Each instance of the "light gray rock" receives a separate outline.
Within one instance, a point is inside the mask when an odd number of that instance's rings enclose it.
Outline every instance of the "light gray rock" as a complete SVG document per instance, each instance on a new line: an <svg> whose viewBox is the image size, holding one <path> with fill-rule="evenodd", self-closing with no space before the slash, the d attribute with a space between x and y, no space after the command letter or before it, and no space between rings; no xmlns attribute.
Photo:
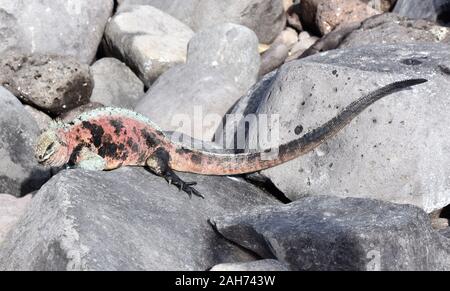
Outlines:
<svg viewBox="0 0 450 291"><path fill-rule="evenodd" d="M0 194L0 244L4 239L8 232L12 229L18 221L24 214L32 198L32 195L28 195L22 198L17 198L11 195L7 194Z"/></svg>
<svg viewBox="0 0 450 291"><path fill-rule="evenodd" d="M337 47L340 48L355 47L367 45L402 43L435 43L440 42L450 44L450 28L439 26L434 23L423 20L414 20L401 17L393 13L386 13L366 20L360 27L352 32L347 36L343 40Z"/></svg>
<svg viewBox="0 0 450 291"><path fill-rule="evenodd" d="M394 8L394 12L406 17L416 19L426 19L432 21L439 22L442 24L450 24L450 19L448 15L450 11L450 1L446 0L398 0Z"/></svg>
<svg viewBox="0 0 450 291"><path fill-rule="evenodd" d="M258 40L254 33L249 29L244 26L228 23L209 28L196 33L189 43L188 52L187 64L192 66L210 68L215 69L223 75L233 80L238 89L245 92L256 80L256 75L260 65L260 58L258 52Z"/></svg>
<svg viewBox="0 0 450 291"><path fill-rule="evenodd" d="M220 263L239 261L243 262L256 260L253 255L231 244L215 233L207 221L209 217L223 215L227 212L252 208L258 205L273 205L279 203L265 193L244 181L222 177L211 177L180 174L186 181L197 180L198 184L196 188L206 196L205 200L195 197L191 199L161 178L154 175L142 168L122 168L114 171L104 172L92 172L80 170L66 170L53 177L35 196L26 214L9 234L0 247L0 269L11 270L206 270Z"/></svg>
<svg viewBox="0 0 450 291"><path fill-rule="evenodd" d="M213 267L210 271L226 271L224 272L233 271L285 271L289 271L289 268L285 265L276 260L266 259L268 260L260 260L251 262L239 263L232 263L220 264Z"/></svg>
<svg viewBox="0 0 450 291"><path fill-rule="evenodd" d="M275 258L295 270L450 270L450 240L432 229L428 215L422 210L414 206L397 204L368 199L350 198L343 199L323 196L305 198L287 205L255 208L251 210L212 219L211 221L218 231L227 238L256 253L263 258L270 259Z"/></svg>
<svg viewBox="0 0 450 291"><path fill-rule="evenodd" d="M94 59L103 34L106 23L112 12L114 0L78 0L74 1L56 0L36 0L22 1L0 0L0 52L12 49L19 49L26 53L60 54L74 57L79 61L85 63L91 63Z"/></svg>
<svg viewBox="0 0 450 291"><path fill-rule="evenodd" d="M317 36L311 36L308 32L304 31L302 31L299 35L299 41L295 44L293 46L290 52L290 54L286 61L289 61L297 59L308 49L313 45L319 40Z"/></svg>
<svg viewBox="0 0 450 291"><path fill-rule="evenodd" d="M376 1L370 0L359 0L369 5L372 8L380 11L387 12L391 11L397 0L380 0Z"/></svg>
<svg viewBox="0 0 450 291"><path fill-rule="evenodd" d="M172 68L160 77L136 106L136 111L146 115L164 130L177 131L184 133L200 140L211 141L215 131L222 117L233 104L256 82L260 64L260 57L258 51L258 43L256 35L246 27L233 24L224 24L198 33L189 44L188 57L186 65L182 65ZM185 121L183 126L179 126L180 120ZM204 123L200 122L205 118Z"/></svg>
<svg viewBox="0 0 450 291"><path fill-rule="evenodd" d="M449 162L447 150L450 145L445 133L450 130L449 124L442 122L447 116L450 67L449 63L450 51L446 44L402 44L398 45L383 45L332 51L297 61L290 62L281 67L265 92L257 91L255 100L261 100L256 112L262 114L277 114L280 118L279 128L273 128L269 123L268 130L279 129L279 139L266 146L275 146L298 138L332 118L343 108L361 96L382 86L399 80L411 78L427 78L428 82L410 90L388 96L370 107L333 138L312 151L290 162L262 172L285 194L292 200L306 196L327 194L345 197L373 198L398 203L416 205L429 212L442 208L450 204L450 173L447 166ZM252 125L250 132L250 144L255 144L257 133ZM240 112L255 113L243 106Z"/></svg>
<svg viewBox="0 0 450 291"><path fill-rule="evenodd" d="M9 90L22 101L33 105L48 113L57 115L63 112L84 104L88 102L92 92L93 82L88 66L80 63L71 57L63 56L42 55L38 54L30 55L13 52L2 55L0 62L0 84Z"/></svg>
<svg viewBox="0 0 450 291"><path fill-rule="evenodd" d="M290 27L288 27L280 33L277 37L272 45L279 44L285 44L289 49L292 48L293 45L299 41L299 36L298 32L294 29Z"/></svg>
<svg viewBox="0 0 450 291"><path fill-rule="evenodd" d="M124 63L114 58L102 58L91 66L91 71L94 81L94 88L90 100L93 102L97 102L107 106L112 106L128 108L133 108L139 100L144 94L144 84Z"/></svg>
<svg viewBox="0 0 450 291"><path fill-rule="evenodd" d="M286 23L286 17L284 11L282 0L242 0L238 1L232 0L173 0L169 1L163 0L121 0L118 2L126 5L135 4L141 4L150 5L162 10L185 23L195 31L202 30L218 24L229 23L233 23L246 26L256 33L261 43L270 44L284 28Z"/></svg>
<svg viewBox="0 0 450 291"><path fill-rule="evenodd" d="M447 228L443 230L440 230L439 233L445 237L449 239L450 239L450 227Z"/></svg>
<svg viewBox="0 0 450 291"><path fill-rule="evenodd" d="M35 120L24 108L17 98L4 88L0 86L0 104L2 104L0 111L0 193L9 193L16 196L21 196L29 193L37 189L50 178L50 174L48 170L43 168L37 164L34 155L34 146L39 130Z"/></svg>
<svg viewBox="0 0 450 291"><path fill-rule="evenodd" d="M275 38L284 28L286 24L286 18L283 6L281 0L249 0L239 1L227 0L223 1L211 0L202 0L197 7L196 27L201 28L205 28L217 24L229 22L239 24L246 26L255 32L258 37L260 42L268 44L272 42Z"/></svg>
<svg viewBox="0 0 450 291"><path fill-rule="evenodd" d="M199 4L201 0L173 0L169 1L165 0L118 0L119 7L127 5L149 5L154 7L165 12L181 21L193 29L195 28L195 23L197 14L196 9Z"/></svg>
<svg viewBox="0 0 450 291"><path fill-rule="evenodd" d="M47 129L53 120L52 118L43 112L31 106L27 105L24 106L24 107L27 112L33 117L37 124L41 132Z"/></svg>
<svg viewBox="0 0 450 291"><path fill-rule="evenodd" d="M131 68L136 72L141 79L148 87L164 72L171 67L177 64L184 63L186 59L187 45L194 33L188 26L166 13L151 6L145 5L124 5L115 15L108 24L105 34L105 38L107 46L111 53L122 60Z"/></svg>

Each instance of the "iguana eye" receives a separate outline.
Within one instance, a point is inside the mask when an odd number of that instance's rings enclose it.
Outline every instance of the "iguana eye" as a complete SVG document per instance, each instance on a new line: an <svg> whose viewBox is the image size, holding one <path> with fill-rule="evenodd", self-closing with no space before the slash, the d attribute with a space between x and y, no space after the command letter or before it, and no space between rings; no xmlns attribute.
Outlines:
<svg viewBox="0 0 450 291"><path fill-rule="evenodd" d="M46 152L46 155L51 153L53 150L55 146L55 142L52 142L47 148L45 154Z"/></svg>

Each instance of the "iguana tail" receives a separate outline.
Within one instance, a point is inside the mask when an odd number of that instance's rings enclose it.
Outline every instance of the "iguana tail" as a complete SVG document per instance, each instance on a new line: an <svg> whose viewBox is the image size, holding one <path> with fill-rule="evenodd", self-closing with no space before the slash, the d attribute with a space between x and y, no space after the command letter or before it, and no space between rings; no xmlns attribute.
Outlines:
<svg viewBox="0 0 450 291"><path fill-rule="evenodd" d="M335 135L363 111L372 104L378 100L386 96L403 90L410 87L427 82L427 79L409 79L390 84L374 91L363 97L355 101L348 106L336 116L321 126L305 134L300 138L279 146L278 156L274 159L267 160L263 159L265 152L251 152L239 154L219 154L200 150L192 149L173 150L170 154L170 166L173 170L209 175L234 175L255 172L276 166L296 158L307 153Z"/></svg>

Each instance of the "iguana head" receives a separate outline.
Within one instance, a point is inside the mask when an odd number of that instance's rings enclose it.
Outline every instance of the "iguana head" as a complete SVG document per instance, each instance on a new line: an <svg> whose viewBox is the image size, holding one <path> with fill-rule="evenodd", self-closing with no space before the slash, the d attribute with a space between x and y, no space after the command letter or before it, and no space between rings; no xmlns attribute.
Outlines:
<svg viewBox="0 0 450 291"><path fill-rule="evenodd" d="M36 146L35 155L39 163L48 166L53 166L58 167L62 166L67 163L69 159L68 148L63 138L53 129L49 129L41 134L39 138Z"/></svg>

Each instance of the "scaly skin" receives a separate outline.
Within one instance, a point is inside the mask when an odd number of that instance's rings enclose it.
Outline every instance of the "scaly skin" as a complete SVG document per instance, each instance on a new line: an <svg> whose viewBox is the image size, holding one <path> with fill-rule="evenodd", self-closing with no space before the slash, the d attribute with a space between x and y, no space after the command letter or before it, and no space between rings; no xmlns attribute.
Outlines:
<svg viewBox="0 0 450 291"><path fill-rule="evenodd" d="M172 142L158 127L145 117L129 110L117 108L100 108L81 115L72 122L55 126L42 134L38 141L36 149L36 157L41 164L52 166L61 166L69 164L92 170L111 170L124 166L147 166L152 172L163 177L169 182L191 195L203 196L192 187L196 183L185 183L173 171L188 172L207 175L235 175L254 172L276 166L296 158L310 151L333 136L370 105L383 97L407 88L427 81L423 79L413 79L390 84L367 95L350 104L338 115L323 125L314 130L307 133L300 138L279 146L279 151L277 159L263 160L261 152L252 152L240 154L218 154L190 148Z"/></svg>

